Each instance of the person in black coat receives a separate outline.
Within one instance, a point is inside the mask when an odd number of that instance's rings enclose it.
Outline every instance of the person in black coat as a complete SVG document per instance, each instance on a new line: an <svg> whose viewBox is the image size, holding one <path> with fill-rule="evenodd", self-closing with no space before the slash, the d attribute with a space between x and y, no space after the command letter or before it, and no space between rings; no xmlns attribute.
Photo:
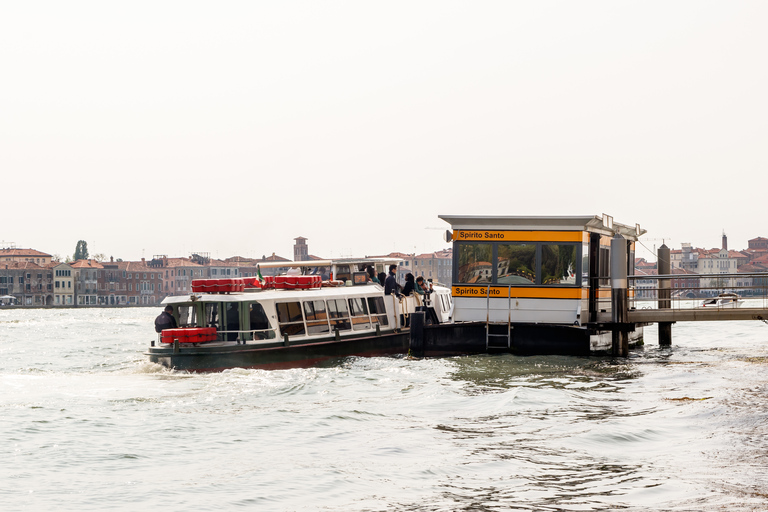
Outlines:
<svg viewBox="0 0 768 512"><path fill-rule="evenodd" d="M177 324L175 319L172 314L173 312L173 307L169 304L165 309L155 320L155 329L159 334L163 330L168 329L177 328Z"/></svg>
<svg viewBox="0 0 768 512"><path fill-rule="evenodd" d="M389 268L389 274L385 281L385 295L395 294L399 295L398 291L401 287L397 282L395 272L398 266L393 264Z"/></svg>
<svg viewBox="0 0 768 512"><path fill-rule="evenodd" d="M402 294L405 296L410 296L414 292L415 286L415 282L414 277L412 273L407 273L405 277L406 283L402 290Z"/></svg>

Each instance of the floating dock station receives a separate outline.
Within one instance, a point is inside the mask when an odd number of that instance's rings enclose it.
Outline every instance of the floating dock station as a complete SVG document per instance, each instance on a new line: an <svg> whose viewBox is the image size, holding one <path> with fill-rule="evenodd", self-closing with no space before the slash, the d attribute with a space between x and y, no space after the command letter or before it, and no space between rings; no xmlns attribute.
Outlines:
<svg viewBox="0 0 768 512"><path fill-rule="evenodd" d="M439 215L452 228L446 234L447 241L453 241L453 282L451 286L454 300L453 325L441 325L419 328L420 320L415 317L411 323L412 353L429 356L459 353L498 352L576 354L608 353L627 355L629 346L643 341L643 326L657 321L660 326L660 344L671 342L671 324L677 320L714 319L768 319L768 310L765 306L735 315L731 312L719 317L712 310L698 319L689 313L682 313L677 317L669 310L669 277L669 253L667 249L666 272L661 276L658 308L639 311L635 306L632 283L636 242L646 231L637 224L627 225L614 222L612 216L558 216L544 217Z"/></svg>

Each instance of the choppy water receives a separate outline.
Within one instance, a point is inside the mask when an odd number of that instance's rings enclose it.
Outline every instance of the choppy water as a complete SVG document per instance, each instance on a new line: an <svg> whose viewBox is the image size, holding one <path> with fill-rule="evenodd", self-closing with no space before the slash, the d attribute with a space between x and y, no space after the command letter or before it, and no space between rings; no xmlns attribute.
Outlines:
<svg viewBox="0 0 768 512"><path fill-rule="evenodd" d="M191 375L167 371L146 361L143 351L154 334L151 323L158 309L90 310L0 310L0 508L4 510L228 510L241 508L264 510L426 511L567 510L768 510L768 326L760 322L692 323L673 326L674 348L659 349L655 329L646 328L646 346L624 361L607 358L486 356L423 360L350 358L331 368L276 371L234 370L216 374Z"/></svg>

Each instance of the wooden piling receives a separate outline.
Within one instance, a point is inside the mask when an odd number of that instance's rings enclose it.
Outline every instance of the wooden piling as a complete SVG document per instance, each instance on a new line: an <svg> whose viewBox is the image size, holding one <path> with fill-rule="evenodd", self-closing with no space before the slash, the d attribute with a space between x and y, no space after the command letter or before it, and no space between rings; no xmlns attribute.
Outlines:
<svg viewBox="0 0 768 512"><path fill-rule="evenodd" d="M418 357L423 357L424 353L424 327L425 313L422 311L418 311L410 314L410 326L409 349L410 356Z"/></svg>
<svg viewBox="0 0 768 512"><path fill-rule="evenodd" d="M671 309L671 281L669 278L659 279L658 302L658 309ZM671 259L670 257L671 251L664 243L658 250L657 259L658 263L657 268L659 275L671 275ZM658 331L659 345L666 346L671 345L672 335L672 322L658 322Z"/></svg>
<svg viewBox="0 0 768 512"><path fill-rule="evenodd" d="M625 357L629 355L628 333L623 325L627 323L628 298L627 241L621 234L616 234L611 241L611 292L612 302L611 306L613 327L612 334L612 352L614 356Z"/></svg>

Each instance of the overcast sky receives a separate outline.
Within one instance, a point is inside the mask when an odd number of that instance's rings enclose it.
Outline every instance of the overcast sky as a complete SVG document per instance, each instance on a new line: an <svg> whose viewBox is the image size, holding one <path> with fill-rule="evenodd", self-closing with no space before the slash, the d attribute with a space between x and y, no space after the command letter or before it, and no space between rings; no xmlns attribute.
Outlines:
<svg viewBox="0 0 768 512"><path fill-rule="evenodd" d="M718 247L725 230L730 248L745 249L748 239L768 234L768 2L617 2L360 2L302 2L0 2L0 241L64 256L73 254L78 239L87 240L90 251L128 260L160 254L183 256L198 250L216 257L278 255L292 258L293 237L308 237L310 253L325 257L356 256L400 251L421 253L446 248L440 214L545 215L612 215L617 222L645 227L645 245Z"/></svg>

